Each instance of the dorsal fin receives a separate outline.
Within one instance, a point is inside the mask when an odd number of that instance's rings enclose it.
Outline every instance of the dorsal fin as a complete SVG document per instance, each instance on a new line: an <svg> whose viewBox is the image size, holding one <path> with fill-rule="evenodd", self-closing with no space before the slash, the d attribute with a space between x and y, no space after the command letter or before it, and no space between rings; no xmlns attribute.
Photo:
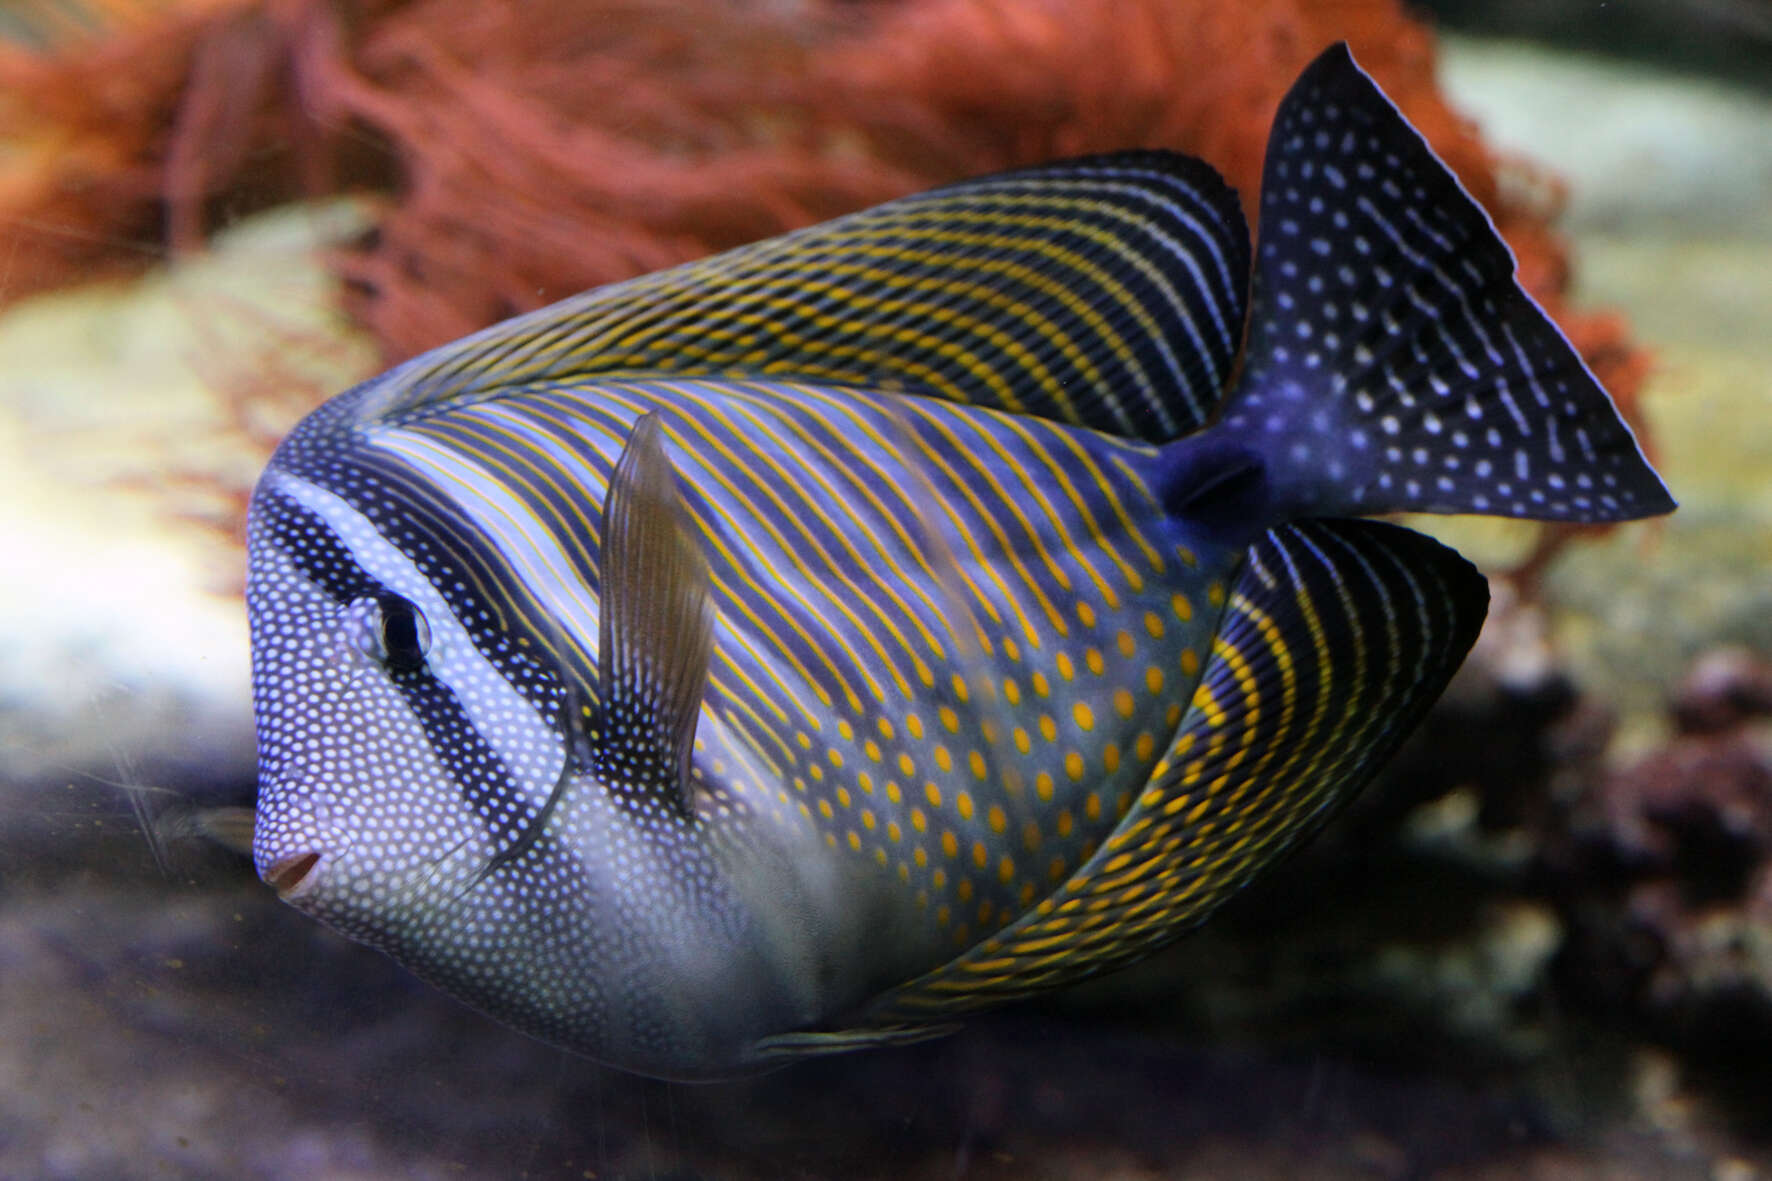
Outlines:
<svg viewBox="0 0 1772 1181"><path fill-rule="evenodd" d="M962 956L883 997L863 1014L863 1027L938 1020L1097 973L1144 955L1195 926L1264 867L1312 834L1388 760L1448 682L1475 638L1486 612L1487 586L1481 575L1449 549L1404 528L1368 521L1324 521L1278 527L1256 543L1227 608L1213 654L1169 751L1115 831L1079 870L1045 901Z"/></svg>
<svg viewBox="0 0 1772 1181"><path fill-rule="evenodd" d="M363 415L394 418L453 400L487 397L514 386L616 375L767 375L923 393L969 404L1020 412L1155 442L1189 433L1210 416L1233 369L1243 332L1249 257L1247 228L1234 193L1207 164L1178 154L1149 151L1083 158L961 182L688 264L599 289L508 321L414 359L364 392Z"/></svg>
<svg viewBox="0 0 1772 1181"><path fill-rule="evenodd" d="M646 795L662 791L685 816L693 816L690 765L695 730L713 652L715 612L707 563L680 501L674 468L664 449L657 415L649 412L638 419L613 472L604 505L602 527L599 671L601 684L601 711L598 741L599 770L606 784Z"/></svg>

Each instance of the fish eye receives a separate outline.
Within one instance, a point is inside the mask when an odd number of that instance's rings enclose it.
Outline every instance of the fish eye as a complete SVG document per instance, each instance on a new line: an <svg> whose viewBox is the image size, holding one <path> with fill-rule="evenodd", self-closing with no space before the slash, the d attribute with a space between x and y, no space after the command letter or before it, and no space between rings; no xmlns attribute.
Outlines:
<svg viewBox="0 0 1772 1181"><path fill-rule="evenodd" d="M392 593L385 592L356 600L348 609L350 640L358 650L395 672L410 672L423 668L431 643L431 632L424 614L407 599Z"/></svg>
<svg viewBox="0 0 1772 1181"><path fill-rule="evenodd" d="M409 601L396 595L387 594L380 597L382 621L381 638L385 653L384 662L395 671L413 671L423 666L431 641L429 625L423 614Z"/></svg>

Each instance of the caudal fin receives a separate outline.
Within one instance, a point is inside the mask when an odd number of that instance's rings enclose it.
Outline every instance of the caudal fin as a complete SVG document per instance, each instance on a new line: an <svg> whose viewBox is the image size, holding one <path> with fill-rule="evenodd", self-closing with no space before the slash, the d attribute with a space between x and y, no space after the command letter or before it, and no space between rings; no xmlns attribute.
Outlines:
<svg viewBox="0 0 1772 1181"><path fill-rule="evenodd" d="M1468 512L1584 523L1625 520L1669 511L1674 503L1599 383L1557 328L1514 279L1515 261L1484 212L1354 60L1343 43L1324 52L1298 79L1279 108L1267 147L1245 368L1227 403L1214 446L1259 455L1278 515L1339 516L1401 511Z"/></svg>

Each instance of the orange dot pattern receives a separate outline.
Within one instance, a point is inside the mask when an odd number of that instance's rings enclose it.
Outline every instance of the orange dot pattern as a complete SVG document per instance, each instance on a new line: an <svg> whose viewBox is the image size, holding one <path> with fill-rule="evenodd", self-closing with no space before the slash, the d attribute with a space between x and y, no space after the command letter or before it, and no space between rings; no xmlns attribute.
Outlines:
<svg viewBox="0 0 1772 1181"><path fill-rule="evenodd" d="M1229 609L1183 723L1137 800L1086 862L1028 911L954 960L884 997L868 1015L885 1023L918 1021L965 1012L1108 969L1145 954L1196 925L1258 872L1315 830L1384 764L1455 672L1483 622L1487 587L1474 569L1437 543L1397 527L1361 520L1281 526L1261 540L1228 597Z"/></svg>

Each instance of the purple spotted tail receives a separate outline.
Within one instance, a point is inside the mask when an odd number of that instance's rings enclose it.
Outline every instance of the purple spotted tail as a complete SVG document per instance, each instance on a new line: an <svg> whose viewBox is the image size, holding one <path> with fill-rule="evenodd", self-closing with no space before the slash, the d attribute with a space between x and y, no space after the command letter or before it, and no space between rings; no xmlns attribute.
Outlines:
<svg viewBox="0 0 1772 1181"><path fill-rule="evenodd" d="M1555 325L1514 280L1515 260L1483 211L1342 46L1324 52L1291 88L1277 115L1267 150L1244 369L1214 428L1174 445L1177 499L1197 501L1190 489L1213 484L1240 487L1243 501L1258 500L1269 520L1409 511L1488 514L1561 521L1608 522L1668 512L1674 503L1607 395Z"/></svg>

